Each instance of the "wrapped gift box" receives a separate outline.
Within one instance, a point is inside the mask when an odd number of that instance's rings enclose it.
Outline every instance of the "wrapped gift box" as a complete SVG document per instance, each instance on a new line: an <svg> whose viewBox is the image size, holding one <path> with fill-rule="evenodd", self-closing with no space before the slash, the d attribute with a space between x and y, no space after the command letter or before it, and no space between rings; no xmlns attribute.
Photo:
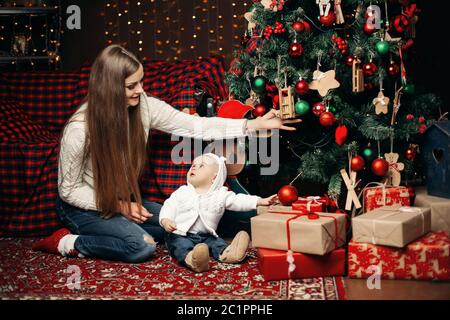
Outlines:
<svg viewBox="0 0 450 320"><path fill-rule="evenodd" d="M378 271L382 279L407 279L430 280L450 280L450 240L446 232L440 232L431 232L417 240L411 243L402 249L364 243L359 243L350 241L348 248L348 276L351 278L367 278L374 275Z"/></svg>
<svg viewBox="0 0 450 320"><path fill-rule="evenodd" d="M327 254L322 256L297 253L293 253L295 268L290 274L288 270L289 266L287 259L287 251L259 248L257 251L258 261L260 270L266 281L277 280L281 280L293 278L307 278L331 276L340 276L345 274L345 262L346 254L345 249L341 248L334 250Z"/></svg>
<svg viewBox="0 0 450 320"><path fill-rule="evenodd" d="M428 195L427 191L425 187L421 187L416 189L416 197L414 205L417 206L431 208L431 231L437 231L444 230L450 233L450 199L432 196Z"/></svg>
<svg viewBox="0 0 450 320"><path fill-rule="evenodd" d="M326 209L327 201L325 198L312 196L310 197L299 197L297 201L292 204L292 209L295 210L305 210L308 212L324 212L328 211Z"/></svg>
<svg viewBox="0 0 450 320"><path fill-rule="evenodd" d="M363 192L363 212L365 213L369 211L372 211L378 208L386 206L410 206L410 197L408 189L405 187L391 187L378 186L374 187L366 187Z"/></svg>
<svg viewBox="0 0 450 320"><path fill-rule="evenodd" d="M291 250L295 252L299 252L311 254L323 255L341 246L345 243L346 235L346 215L342 214L320 213L301 214L279 213L269 213L260 215L251 218L252 243L254 247L281 250Z"/></svg>
<svg viewBox="0 0 450 320"><path fill-rule="evenodd" d="M391 246L401 248L422 236L430 231L431 221L431 214L429 208L410 207L402 207L398 208L392 207L383 207L353 218L352 220L353 242L361 242Z"/></svg>

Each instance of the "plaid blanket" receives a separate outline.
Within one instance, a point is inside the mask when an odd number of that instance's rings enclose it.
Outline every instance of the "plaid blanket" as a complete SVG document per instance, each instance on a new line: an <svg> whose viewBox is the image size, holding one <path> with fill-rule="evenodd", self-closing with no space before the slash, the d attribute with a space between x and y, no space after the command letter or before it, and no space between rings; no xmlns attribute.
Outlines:
<svg viewBox="0 0 450 320"><path fill-rule="evenodd" d="M0 236L27 236L48 235L61 225L56 215L55 202L57 191L57 160L61 130L87 93L90 68L90 64L85 64L77 71L29 72L6 72L0 75L0 162L0 200L2 211L0 215ZM144 88L148 94L160 98L176 108L194 114L199 101L195 91L199 88L221 101L228 95L224 80L224 69L223 60L219 57L210 57L197 60L188 60L177 62L170 62L151 60L144 60ZM142 193L145 198L154 201L162 202L175 190L184 183L189 164L178 165L171 162L170 157L172 148L177 142L171 140L170 135L156 130L151 130L148 151L148 161L142 181Z"/></svg>

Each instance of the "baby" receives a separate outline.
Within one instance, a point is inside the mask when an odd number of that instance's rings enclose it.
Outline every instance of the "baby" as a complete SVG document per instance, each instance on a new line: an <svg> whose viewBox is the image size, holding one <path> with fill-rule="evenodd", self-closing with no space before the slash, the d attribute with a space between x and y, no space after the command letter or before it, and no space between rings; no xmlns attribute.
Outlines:
<svg viewBox="0 0 450 320"><path fill-rule="evenodd" d="M171 255L181 264L196 272L203 272L209 269L210 254L217 260L224 263L239 263L245 258L250 239L247 232L241 231L237 234L229 245L217 235L216 230L220 220L226 209L234 211L246 211L253 210L260 205L269 205L275 202L276 194L264 199L257 196L241 194L236 194L223 186L227 176L227 172L224 158L211 153L207 153L194 159L193 163L187 174L187 184L180 187L165 201L160 213L159 220L162 227L168 232L166 244Z"/></svg>

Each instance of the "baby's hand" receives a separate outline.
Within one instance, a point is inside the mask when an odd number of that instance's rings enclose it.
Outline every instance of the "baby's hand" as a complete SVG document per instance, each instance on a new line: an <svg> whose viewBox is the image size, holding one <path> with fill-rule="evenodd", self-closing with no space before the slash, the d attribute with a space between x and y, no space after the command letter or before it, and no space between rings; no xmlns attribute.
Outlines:
<svg viewBox="0 0 450 320"><path fill-rule="evenodd" d="M176 227L176 223L169 219L165 218L161 220L161 224L166 231L166 232L170 233L174 232L177 228Z"/></svg>
<svg viewBox="0 0 450 320"><path fill-rule="evenodd" d="M266 198L260 198L258 201L257 205L260 206L268 206L273 204L278 201L278 197L277 194L275 194Z"/></svg>

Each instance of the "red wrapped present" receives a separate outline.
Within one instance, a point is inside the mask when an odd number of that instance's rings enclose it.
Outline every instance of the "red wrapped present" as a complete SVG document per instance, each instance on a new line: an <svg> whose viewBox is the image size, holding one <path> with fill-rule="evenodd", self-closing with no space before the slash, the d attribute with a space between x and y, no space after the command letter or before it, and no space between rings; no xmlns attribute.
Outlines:
<svg viewBox="0 0 450 320"><path fill-rule="evenodd" d="M315 196L310 196L306 197L299 197L297 201L295 201L292 205L292 209L294 210L298 210L300 211L305 210L312 213L317 212L326 212L327 201L328 200L323 197Z"/></svg>
<svg viewBox="0 0 450 320"><path fill-rule="evenodd" d="M450 239L446 231L440 232L431 232L406 246L405 248L401 249L391 247L362 243L350 242L348 248L348 276L351 278L368 278L376 273L380 274L382 279L407 279L430 280L450 280Z"/></svg>
<svg viewBox="0 0 450 320"><path fill-rule="evenodd" d="M288 251L284 251L259 248L257 251L259 266L260 270L266 281L300 278L307 278L344 275L345 271L345 249L341 248L334 250L327 254L322 256L298 253L292 253L292 261L290 264L288 257ZM290 265L292 271L290 272Z"/></svg>
<svg viewBox="0 0 450 320"><path fill-rule="evenodd" d="M382 184L378 184L374 187L365 187L363 193L363 211L364 213L386 206L410 206L410 197L409 193L408 188L400 186L396 187L392 187L386 186Z"/></svg>

